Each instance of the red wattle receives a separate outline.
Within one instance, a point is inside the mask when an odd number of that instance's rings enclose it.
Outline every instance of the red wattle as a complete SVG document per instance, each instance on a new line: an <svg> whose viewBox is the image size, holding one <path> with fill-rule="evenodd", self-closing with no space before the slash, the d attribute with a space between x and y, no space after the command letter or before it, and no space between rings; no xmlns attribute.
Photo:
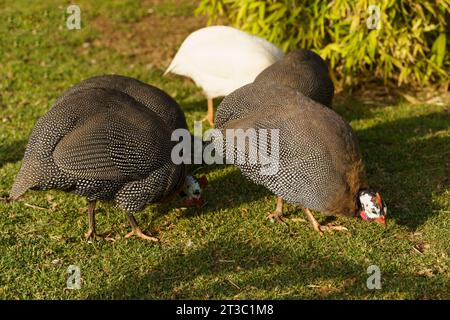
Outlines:
<svg viewBox="0 0 450 320"><path fill-rule="evenodd" d="M360 215L362 219L367 221L368 220L366 215L365 211L361 210L363 211L360 211Z"/></svg>

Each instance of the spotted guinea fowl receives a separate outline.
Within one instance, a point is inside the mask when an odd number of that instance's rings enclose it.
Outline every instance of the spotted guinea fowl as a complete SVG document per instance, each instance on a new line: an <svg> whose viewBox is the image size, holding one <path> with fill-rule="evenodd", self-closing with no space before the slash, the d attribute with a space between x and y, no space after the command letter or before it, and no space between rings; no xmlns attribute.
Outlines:
<svg viewBox="0 0 450 320"><path fill-rule="evenodd" d="M133 79L119 76L102 76L86 80L66 91L46 114L39 119L31 134L26 150L22 166L10 193L11 199L17 199L29 189L38 190L57 189L85 196L88 200L88 217L89 227L86 237L90 239L98 236L95 230L95 205L97 200L113 200L125 212L132 229L126 237L134 235L147 240L157 240L156 238L143 234L132 214L143 209L147 204L157 202L179 192L184 192L186 202L201 204L201 183L187 174L184 165L175 165L171 160L171 151L173 144L171 134L174 128L187 126L184 116L176 102L161 90Z"/></svg>
<svg viewBox="0 0 450 320"><path fill-rule="evenodd" d="M252 83L241 88L226 97L219 106L216 118L216 128L222 132L224 138L214 140L215 148L221 153L224 149L223 141L234 143L235 147L226 151L229 161L233 161L246 177L258 184L263 185L278 196L276 211L268 216L272 219L281 219L284 200L290 203L302 206L314 229L320 232L331 229L342 230L340 226L321 226L309 210L315 210L330 215L356 216L359 212L363 219L385 223L387 209L379 194L368 190L363 179L363 169L356 136L347 122L332 110L306 97L296 90L280 85L261 83ZM263 136L261 129L278 129L278 144L276 136L267 134L268 139ZM240 133L234 130L235 136L226 136L227 129L243 129ZM230 140L247 138L248 142L241 145ZM250 135L248 129L254 129L256 134ZM259 157L252 157L257 153ZM267 170L271 166L273 171Z"/></svg>
<svg viewBox="0 0 450 320"><path fill-rule="evenodd" d="M297 90L313 100L331 108L334 91L334 86L329 74L327 65L323 59L317 54L311 51L304 49L299 49L289 53L282 59L276 62L272 65L268 67L257 76L255 80L256 83L263 82L274 84L281 84Z"/></svg>
<svg viewBox="0 0 450 320"><path fill-rule="evenodd" d="M276 46L264 39L228 26L210 26L198 30L189 35L184 41L164 74L169 72L188 77L194 80L197 85L203 89L208 101L208 112L205 118L212 126L214 119L213 98L225 96L244 85L253 82L256 76L267 67L283 57L284 53Z"/></svg>

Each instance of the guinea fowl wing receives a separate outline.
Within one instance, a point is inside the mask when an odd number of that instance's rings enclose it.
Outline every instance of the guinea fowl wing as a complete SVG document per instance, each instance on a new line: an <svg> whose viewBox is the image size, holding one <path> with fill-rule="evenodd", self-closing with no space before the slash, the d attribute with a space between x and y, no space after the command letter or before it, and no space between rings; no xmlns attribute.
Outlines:
<svg viewBox="0 0 450 320"><path fill-rule="evenodd" d="M264 83L259 83L256 85L253 82L238 89L224 99L218 107L215 120L215 127L220 129L230 121L237 119L242 119L255 112L261 112L261 110L270 109L277 110L279 106L281 106L289 104L292 97L301 94L294 90L283 86Z"/></svg>
<svg viewBox="0 0 450 320"><path fill-rule="evenodd" d="M301 113L297 106L286 106L280 109L267 109L251 114L244 118L231 121L224 125L224 129L254 129L257 133L254 139L249 139L244 149L235 147L235 157L242 162L236 164L244 175L256 183L266 187L278 196L283 197L286 201L318 209L323 208L336 187L335 182L338 178L335 174L329 149L317 135L314 131L315 127L313 123L306 125L300 131L297 125ZM250 162L252 151L261 149L270 150L271 154L266 156L266 152L260 153L257 163ZM267 140L258 133L260 129L277 130L267 134ZM274 139L273 134L278 134L278 139ZM279 147L274 147L276 142ZM273 153L278 151L278 155Z"/></svg>
<svg viewBox="0 0 450 320"><path fill-rule="evenodd" d="M52 157L60 170L75 178L125 181L138 180L146 177L153 171L158 169L170 160L170 153L171 147L170 134L160 119L148 110L140 110L135 106L134 112L127 114L126 108L133 108L133 105L121 106L116 110L110 110L104 113L98 113L88 118L79 126L63 137L56 146Z"/></svg>
<svg viewBox="0 0 450 320"><path fill-rule="evenodd" d="M100 75L84 80L78 83L67 90L64 93L56 102L65 99L70 95L88 89L97 88L110 89L122 92L126 94L157 114L162 119L169 129L174 130L178 128L187 128L186 120L183 112L177 102L170 96L160 89L135 79L119 75Z"/></svg>

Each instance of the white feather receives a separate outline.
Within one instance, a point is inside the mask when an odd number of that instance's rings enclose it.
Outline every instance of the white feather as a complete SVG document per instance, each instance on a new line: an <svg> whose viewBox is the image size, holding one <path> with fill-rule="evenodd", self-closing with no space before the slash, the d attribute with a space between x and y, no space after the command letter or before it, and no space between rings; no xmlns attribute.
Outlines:
<svg viewBox="0 0 450 320"><path fill-rule="evenodd" d="M198 86L202 88L208 98L213 98L227 95L244 85L252 82L261 71L283 57L284 53L276 46L264 39L228 26L213 26L196 30L185 39L165 73L171 72L191 78Z"/></svg>

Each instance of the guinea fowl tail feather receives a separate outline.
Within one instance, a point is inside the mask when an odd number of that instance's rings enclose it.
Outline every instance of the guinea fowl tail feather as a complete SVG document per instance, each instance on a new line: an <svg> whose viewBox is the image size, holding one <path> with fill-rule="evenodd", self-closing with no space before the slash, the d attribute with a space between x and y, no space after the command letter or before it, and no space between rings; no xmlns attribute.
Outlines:
<svg viewBox="0 0 450 320"><path fill-rule="evenodd" d="M31 165L25 165L27 166L22 165L22 167L17 176L10 192L10 199L15 200L21 196L29 189L37 185L38 183L36 175L33 174L34 167Z"/></svg>

